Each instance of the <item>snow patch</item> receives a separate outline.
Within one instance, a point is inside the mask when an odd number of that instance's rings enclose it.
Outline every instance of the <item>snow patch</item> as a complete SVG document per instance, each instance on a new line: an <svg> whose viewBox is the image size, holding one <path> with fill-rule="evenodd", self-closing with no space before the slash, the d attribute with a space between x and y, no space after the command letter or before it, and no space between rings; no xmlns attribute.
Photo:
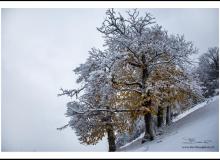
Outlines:
<svg viewBox="0 0 220 160"><path fill-rule="evenodd" d="M141 135L132 141L118 148L120 148L120 149L124 148L128 146L136 141L137 141L142 138L144 137L144 133L141 134Z"/></svg>
<svg viewBox="0 0 220 160"><path fill-rule="evenodd" d="M217 99L218 99L219 96L215 96L215 97L210 98L207 100L199 104L188 110L187 110L174 118L172 121L173 122L175 122L179 120L188 115L196 110L201 108L214 101Z"/></svg>
<svg viewBox="0 0 220 160"><path fill-rule="evenodd" d="M176 123L173 123L169 129L169 132L165 135L147 143L142 144L140 140L141 136L129 143L124 146L120 151L133 152L215 152L219 151L219 126L219 98L220 97L216 96L209 99L204 102L197 105L188 111L187 111L175 118ZM191 113L194 115L187 118L183 118Z"/></svg>

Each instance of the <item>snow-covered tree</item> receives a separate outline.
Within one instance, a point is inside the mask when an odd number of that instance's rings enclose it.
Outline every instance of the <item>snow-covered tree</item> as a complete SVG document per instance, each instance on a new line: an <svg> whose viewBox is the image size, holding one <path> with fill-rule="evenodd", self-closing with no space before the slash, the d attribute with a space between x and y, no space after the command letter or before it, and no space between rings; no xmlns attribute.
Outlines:
<svg viewBox="0 0 220 160"><path fill-rule="evenodd" d="M158 123L158 127L161 127L161 125L165 124L163 121L164 121L163 115L164 113L164 108L166 111L166 125L171 123L171 117L174 113L175 107L180 105L181 104L185 106L191 107L192 105L189 101L193 101L194 104L199 101L203 99L201 88L198 83L198 82L199 81L194 78L192 73L191 73L185 69L179 67L174 64L167 64L159 66L157 68L152 75L152 78L150 77L155 84L154 90L158 100L160 100L160 102L158 106L158 117L157 121ZM187 67L191 68L190 67L189 64Z"/></svg>
<svg viewBox="0 0 220 160"><path fill-rule="evenodd" d="M116 91L112 86L111 68L116 60L120 58L120 55L109 53L106 51L102 51L93 48L90 52L90 55L86 62L75 69L74 72L79 75L77 82L83 86L78 90L63 90L62 88L62 93L58 95L67 95L71 97L75 95L77 96L77 100L67 103L67 111L66 115L71 118L68 124L71 128L75 130L77 135L81 138L78 139L83 143L90 144L95 144L105 136L107 135L108 140L109 144L109 151L116 151L115 136L115 132L121 132L127 129L128 120L124 112L128 112L119 106L118 106L115 99Z"/></svg>
<svg viewBox="0 0 220 160"><path fill-rule="evenodd" d="M151 94L151 87L154 86L154 82L150 81L150 78L152 74L159 65L174 64L183 69L185 64L189 62L188 56L192 54L196 53L196 50L191 42L187 42L184 37L179 35L175 36L173 35L169 36L166 31L162 29L162 27L156 24L154 26L154 19L148 12L144 16L140 16L140 13L136 10L126 12L128 13L127 17L123 17L120 13L117 14L113 9L109 9L106 11L107 17L100 28L97 29L104 34L105 41L105 45L108 46L111 51L123 54L124 56L123 62L119 60L115 63L119 63L119 66L123 64L124 65L123 69L128 68L126 69L131 70L131 75L136 75L129 79L121 80L115 79L115 84L123 84L122 90L126 92L126 97L130 96L139 100L139 105L134 105L145 110L144 114L145 124L146 125L145 138L154 139L153 122L154 103L159 100L155 99L155 94ZM128 94L128 89L130 91Z"/></svg>
<svg viewBox="0 0 220 160"><path fill-rule="evenodd" d="M106 11L106 18L101 27L97 28L104 36L106 50L102 51L95 49L91 49L89 57L86 62L75 69L74 71L78 76L77 83L81 84L81 89L63 90L60 95L67 95L71 97L76 96L76 100L72 101L67 104L67 111L66 115L70 117L70 121L65 127L69 126L75 130L81 142L88 144L95 144L107 134L109 145L109 151L116 151L115 139L116 141L116 135L129 135L124 132L128 132L136 136L135 126L140 126L138 121L144 120L144 126L145 134L143 142L147 139L153 140L155 136L155 121L161 121L160 111L166 109L167 124L169 123L171 115L171 108L176 102L183 103L192 94L197 93L195 85L186 71L187 66L190 62L188 56L197 52L192 43L185 40L184 36L176 35L168 35L168 32L154 22L154 18L148 13L142 16L135 8L133 11L128 11L126 16L122 16L119 12L118 14L112 9Z"/></svg>
<svg viewBox="0 0 220 160"><path fill-rule="evenodd" d="M203 90L204 92L204 96L207 97L214 96L212 95L218 94L219 82L219 49L218 47L214 47L208 49L207 53L204 53L199 59L199 64L197 72L199 74L199 78L203 84L204 88Z"/></svg>

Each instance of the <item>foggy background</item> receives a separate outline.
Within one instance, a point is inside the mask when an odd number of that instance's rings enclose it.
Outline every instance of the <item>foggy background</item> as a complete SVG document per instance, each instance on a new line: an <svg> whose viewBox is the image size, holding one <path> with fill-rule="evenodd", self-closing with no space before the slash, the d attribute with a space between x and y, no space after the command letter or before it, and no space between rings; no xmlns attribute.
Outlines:
<svg viewBox="0 0 220 160"><path fill-rule="evenodd" d="M1 146L2 151L108 151L106 139L94 146L81 145L73 130L69 128L59 132L55 129L66 124L69 119L64 116L66 109L65 104L72 99L65 97L57 97L60 88L69 89L78 87L75 81L75 76L72 71L75 67L84 62L88 56L88 51L93 47L102 48L103 41L102 36L95 28L100 27L105 17L105 13L106 9L2 9L2 27L2 65L2 89L1 120L2 125L1 132L2 137ZM219 33L218 28L218 9L141 9L141 12L148 11L155 17L158 24L163 26L170 33L185 35L186 40L193 41L195 46L199 49L199 54L207 51L208 47L218 46L219 43L218 38ZM123 16L126 9L116 9L116 11L121 11ZM199 56L193 56L194 60Z"/></svg>

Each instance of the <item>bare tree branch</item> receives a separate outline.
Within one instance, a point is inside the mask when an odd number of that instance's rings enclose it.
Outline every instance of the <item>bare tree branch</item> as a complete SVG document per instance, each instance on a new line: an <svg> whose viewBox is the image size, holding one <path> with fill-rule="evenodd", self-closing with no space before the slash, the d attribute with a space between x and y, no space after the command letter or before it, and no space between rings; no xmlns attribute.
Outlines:
<svg viewBox="0 0 220 160"><path fill-rule="evenodd" d="M60 131L67 128L69 125L70 124L67 124L61 127L57 128L57 130L61 130Z"/></svg>
<svg viewBox="0 0 220 160"><path fill-rule="evenodd" d="M75 94L77 99L78 98L78 94L86 87L84 85L83 87L77 90L75 89L69 90L65 90L61 88L60 90L63 92L57 95L60 96L66 95L70 97L73 97Z"/></svg>

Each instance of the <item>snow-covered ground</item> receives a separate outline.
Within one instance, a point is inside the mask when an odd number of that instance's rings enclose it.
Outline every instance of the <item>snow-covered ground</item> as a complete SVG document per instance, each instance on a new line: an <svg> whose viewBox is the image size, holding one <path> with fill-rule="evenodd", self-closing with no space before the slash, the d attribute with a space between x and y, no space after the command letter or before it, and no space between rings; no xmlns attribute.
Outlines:
<svg viewBox="0 0 220 160"><path fill-rule="evenodd" d="M172 152L186 152L197 151L201 152L206 151L219 151L219 97L217 96L206 101L181 114L175 118L170 126L166 128L162 135L158 136L154 141L148 142L141 144L141 138L143 135L136 140L120 148L119 151L127 151L131 152L135 151L136 152L140 151L141 152L150 151L152 152L157 151L161 152L165 151Z"/></svg>

